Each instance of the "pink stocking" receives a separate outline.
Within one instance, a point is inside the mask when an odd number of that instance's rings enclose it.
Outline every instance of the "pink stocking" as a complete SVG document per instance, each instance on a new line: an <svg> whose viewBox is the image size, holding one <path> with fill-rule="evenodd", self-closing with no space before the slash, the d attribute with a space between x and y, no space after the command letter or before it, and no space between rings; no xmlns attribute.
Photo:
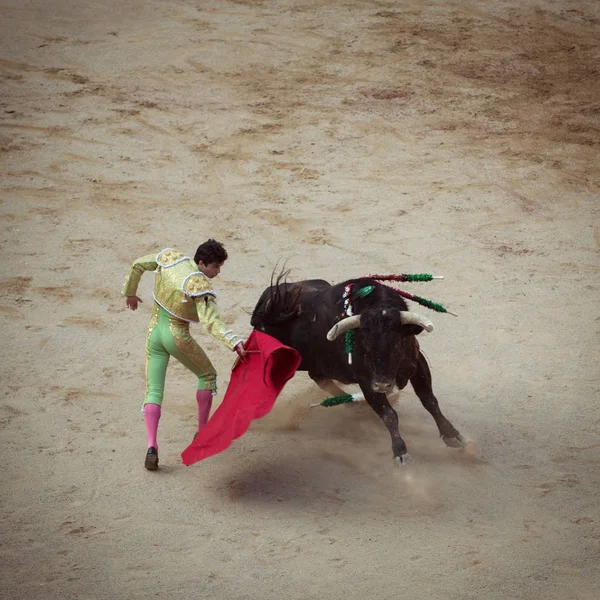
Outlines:
<svg viewBox="0 0 600 600"><path fill-rule="evenodd" d="M212 404L212 392L209 390L197 390L196 395L196 399L198 406L198 432L200 432L208 421Z"/></svg>
<svg viewBox="0 0 600 600"><path fill-rule="evenodd" d="M149 403L144 405L144 417L146 425L148 440L148 447L154 447L158 449L157 440L157 434L158 426L161 414L161 405Z"/></svg>

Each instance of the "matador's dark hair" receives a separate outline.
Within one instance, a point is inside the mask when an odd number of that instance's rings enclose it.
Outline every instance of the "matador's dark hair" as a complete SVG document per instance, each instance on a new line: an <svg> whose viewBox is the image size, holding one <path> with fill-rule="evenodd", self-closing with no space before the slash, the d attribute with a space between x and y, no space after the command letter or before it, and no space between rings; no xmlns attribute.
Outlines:
<svg viewBox="0 0 600 600"><path fill-rule="evenodd" d="M209 239L198 247L193 260L198 264L201 260L206 265L213 263L222 264L229 257L222 243L219 242L213 239Z"/></svg>

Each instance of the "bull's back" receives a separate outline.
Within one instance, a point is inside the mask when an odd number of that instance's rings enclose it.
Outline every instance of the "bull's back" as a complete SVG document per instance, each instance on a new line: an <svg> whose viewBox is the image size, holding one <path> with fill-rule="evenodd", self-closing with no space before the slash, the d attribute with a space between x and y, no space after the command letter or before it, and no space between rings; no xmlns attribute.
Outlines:
<svg viewBox="0 0 600 600"><path fill-rule="evenodd" d="M326 290L332 286L327 281L319 279L294 282L286 282L266 288L261 295L253 311L250 322L253 327L258 328L265 325L270 320L269 316L275 316L284 312L289 312L289 306L285 299L293 298L299 293L300 304L303 303L305 295ZM279 291L279 297L274 293Z"/></svg>
<svg viewBox="0 0 600 600"><path fill-rule="evenodd" d="M291 285L301 285L305 291L310 292L318 291L322 291L327 289L331 287L330 283L324 280L318 279L313 280L307 280L290 284Z"/></svg>
<svg viewBox="0 0 600 600"><path fill-rule="evenodd" d="M318 326L316 315L321 312L323 304L323 297L332 286L326 281L318 279L287 283L282 283L265 289L256 305L251 318L251 325L255 328L298 350L303 356L311 345L314 337L321 337L320 332L314 331Z"/></svg>

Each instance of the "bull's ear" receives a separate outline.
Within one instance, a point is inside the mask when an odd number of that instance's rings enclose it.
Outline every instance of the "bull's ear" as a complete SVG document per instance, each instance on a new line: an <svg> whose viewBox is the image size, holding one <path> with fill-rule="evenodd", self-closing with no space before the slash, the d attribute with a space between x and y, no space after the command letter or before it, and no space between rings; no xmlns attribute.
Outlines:
<svg viewBox="0 0 600 600"><path fill-rule="evenodd" d="M413 335L415 336L420 334L425 329L419 325L409 324L401 325L400 329L401 335L408 336Z"/></svg>

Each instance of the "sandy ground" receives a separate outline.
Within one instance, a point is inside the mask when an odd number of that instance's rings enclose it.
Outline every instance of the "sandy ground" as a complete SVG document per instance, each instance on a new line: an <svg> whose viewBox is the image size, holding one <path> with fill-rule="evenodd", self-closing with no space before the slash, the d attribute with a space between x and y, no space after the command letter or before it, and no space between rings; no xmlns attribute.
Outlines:
<svg viewBox="0 0 600 600"><path fill-rule="evenodd" d="M398 599L597 599L600 595L599 249L600 245L600 6L592 0L506 1L263 0L215 1L5 0L2 4L0 126L2 268L0 282L2 329L0 597L8 599ZM131 260L172 245L190 253L208 236L223 240L231 256L216 283L222 315L247 336L250 313L278 261L287 261L294 279L317 277L335 282L368 273L429 272L445 275L444 282L404 286L459 312L459 318L427 312L437 329L422 340L442 408L459 430L479 444L481 459L443 446L433 422L410 389L404 392L397 411L413 463L394 470L387 431L366 405L307 409L325 396L301 373L285 389L273 411L224 453L186 468L179 457L195 429L194 377L174 363L170 370L160 433L161 470L144 471L145 433L140 409L144 388L144 335L150 311L152 277L141 280L142 311L126 312L120 293ZM233 356L198 327L193 328L220 373L221 401Z"/></svg>

